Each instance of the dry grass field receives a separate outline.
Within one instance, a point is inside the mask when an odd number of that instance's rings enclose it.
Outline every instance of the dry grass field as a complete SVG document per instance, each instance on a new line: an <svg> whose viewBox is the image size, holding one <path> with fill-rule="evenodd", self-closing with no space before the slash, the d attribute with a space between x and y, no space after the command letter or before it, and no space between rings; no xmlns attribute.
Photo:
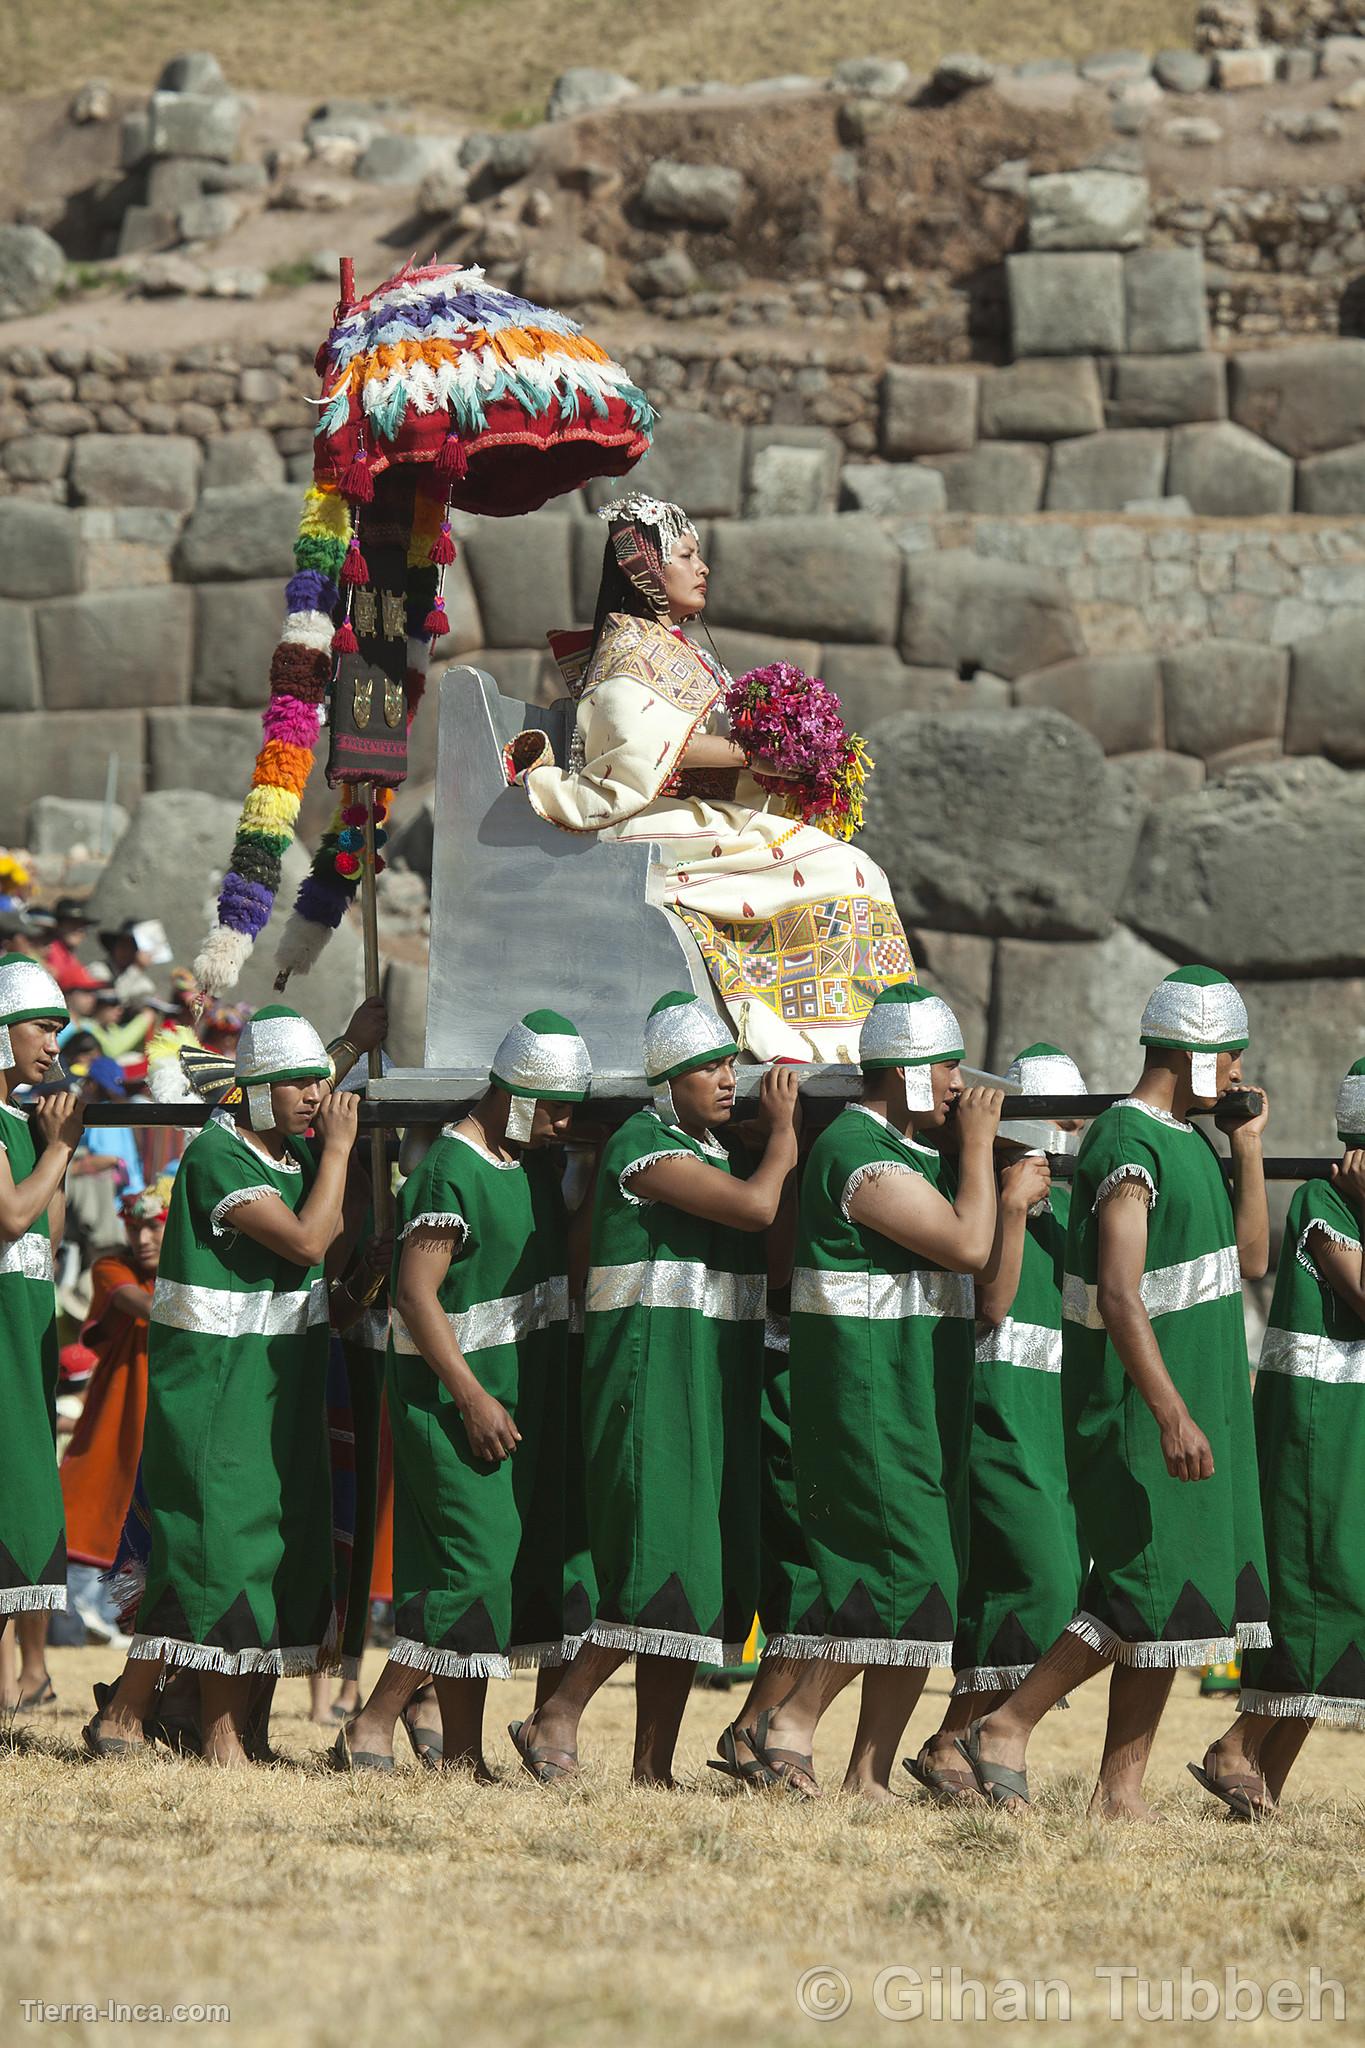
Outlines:
<svg viewBox="0 0 1365 2048"><path fill-rule="evenodd" d="M1304 2032L1280 2019L1238 2025L1237 2039L1365 2041L1365 1983L1358 1960L1365 1893L1365 1743L1353 1734L1321 1729L1310 1740L1283 1814L1258 1830L1223 1823L1183 1770L1228 1717L1224 1702L1200 1702L1193 1677L1179 1678L1150 1779L1167 1824L1140 1829L1089 1824L1082 1814L1104 1713L1102 1682L1043 1728L1036 1746L1036 1812L1024 1819L930 1809L915 1794L888 1811L829 1798L813 1809L782 1795L732 1796L702 1762L736 1694L694 1693L681 1747L689 1788L672 1795L632 1791L625 1779L632 1693L626 1681L611 1684L584 1728L590 1766L577 1787L545 1791L516 1775L502 1725L529 1705L529 1681L490 1688L491 1753L507 1775L498 1788L421 1775L406 1757L394 1779L339 1780L320 1766L327 1735L307 1722L304 1682L282 1684L275 1732L285 1763L236 1775L156 1756L127 1765L86 1763L78 1749L92 1679L113 1675L116 1657L93 1651L53 1653L59 1708L23 1722L19 1745L0 1759L0 2041L32 2040L19 2001L227 2004L231 2026L158 2028L169 2036L326 2048L404 2041L515 2048L541 2042L710 2048L725 2038L762 2048L819 2034L795 2003L800 1974L829 1964L847 1975L853 2003L833 2034L844 2045L887 2038L872 1993L880 1969L959 1970L994 1990L997 2017L969 2030L974 2041L1017 2039L1003 1982L1060 1979L1072 1986L1071 2024L1046 2026L1049 2039L1123 2041L1151 2031L1138 2016L1136 1985L1094 1976L1096 1967L1127 1966L1178 1988L1182 1965L1223 1987L1228 1966L1263 1993L1279 1979L1308 1988L1313 1967L1344 1984L1347 2016ZM43 2042L129 2040L128 2027L75 2020L41 2027ZM833 1777L853 1721L849 1694L832 1713L818 1763ZM945 1681L936 1676L911 1728L916 1743L940 1714ZM1157 2029L1160 2039L1204 2038L1209 2028L1177 2019ZM1111 1990L1126 1997L1126 2018L1108 2018ZM904 1978L883 1999L908 1995Z"/></svg>
<svg viewBox="0 0 1365 2048"><path fill-rule="evenodd" d="M225 0L210 12L170 0L5 0L0 9L0 74L7 92L56 92L92 75L144 90L171 52L205 46L216 52L234 86L328 97L389 95L487 119L538 119L552 78L571 64L596 64L625 72L647 87L706 78L738 82L791 72L824 73L841 57L869 53L903 56L919 72L950 49L973 49L1010 63L1061 52L1075 57L1106 48L1189 45L1196 0L952 0L747 0L497 0L410 0L382 11L359 0Z"/></svg>

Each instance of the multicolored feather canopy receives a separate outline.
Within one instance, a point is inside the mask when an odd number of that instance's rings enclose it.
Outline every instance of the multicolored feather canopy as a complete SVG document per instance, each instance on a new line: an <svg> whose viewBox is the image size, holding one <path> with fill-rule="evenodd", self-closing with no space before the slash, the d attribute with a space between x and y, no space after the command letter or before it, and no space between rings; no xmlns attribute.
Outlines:
<svg viewBox="0 0 1365 2048"><path fill-rule="evenodd" d="M649 449L655 410L625 372L570 319L489 284L479 268L409 265L371 294L355 298L344 261L342 298L317 360L321 382L313 483L304 502L282 636L272 659L261 747L210 932L194 965L200 990L211 998L232 986L271 916L338 661L357 646L352 607L369 580L360 531L380 478L395 465L422 465L412 505L404 602L407 648L404 693L409 724L423 692L430 644L449 630L440 585L455 552L448 526L449 507L497 517L526 513L598 475L623 475ZM278 953L280 972L307 971L359 886L355 791L343 788L341 802L300 891ZM391 793L374 792L375 820L382 823Z"/></svg>

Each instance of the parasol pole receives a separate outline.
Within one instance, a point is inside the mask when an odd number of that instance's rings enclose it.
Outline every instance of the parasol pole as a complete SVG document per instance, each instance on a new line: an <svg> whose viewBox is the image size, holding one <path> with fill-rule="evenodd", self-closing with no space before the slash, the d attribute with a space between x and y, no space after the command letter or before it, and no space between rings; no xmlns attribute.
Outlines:
<svg viewBox="0 0 1365 2048"><path fill-rule="evenodd" d="M377 916L376 855L374 817L374 790L369 788L366 793L365 841L361 880L361 906L365 994L367 998L381 995ZM392 1193L385 1135L382 1129L374 1129L370 1141L372 1194L375 1235L383 1237L392 1228ZM369 1080L373 1082L383 1077L382 1054L380 1047L371 1047L367 1054Z"/></svg>

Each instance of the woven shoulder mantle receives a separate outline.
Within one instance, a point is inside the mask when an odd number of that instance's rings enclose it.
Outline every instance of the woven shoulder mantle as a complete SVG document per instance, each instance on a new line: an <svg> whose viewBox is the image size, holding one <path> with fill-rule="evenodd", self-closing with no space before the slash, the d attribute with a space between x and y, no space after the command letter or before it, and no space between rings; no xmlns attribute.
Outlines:
<svg viewBox="0 0 1365 2048"><path fill-rule="evenodd" d="M663 623L626 614L610 614L583 687L585 696L608 678L627 677L645 686L673 707L695 719L701 716L721 694L721 687L690 643L674 635Z"/></svg>

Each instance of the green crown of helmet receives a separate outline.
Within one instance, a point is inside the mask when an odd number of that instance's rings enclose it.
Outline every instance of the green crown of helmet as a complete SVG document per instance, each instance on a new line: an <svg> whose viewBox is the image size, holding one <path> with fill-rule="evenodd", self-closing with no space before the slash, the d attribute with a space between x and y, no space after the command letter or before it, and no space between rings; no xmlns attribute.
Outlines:
<svg viewBox="0 0 1365 2048"><path fill-rule="evenodd" d="M495 1052L489 1080L512 1096L525 1099L577 1102L587 1099L593 1075L588 1049L573 1023L557 1011L540 1008L527 1014L509 1030Z"/></svg>
<svg viewBox="0 0 1365 2048"><path fill-rule="evenodd" d="M860 1065L865 1072L962 1060L965 1056L961 1026L949 1005L939 996L921 984L905 982L886 987L878 993L862 1025L859 1050Z"/></svg>
<svg viewBox="0 0 1365 2048"><path fill-rule="evenodd" d="M1172 972L1158 986L1145 1006L1140 1027L1140 1044L1151 1047L1212 1053L1242 1050L1249 1044L1249 1025L1245 1005L1233 984L1218 971L1202 966L1186 966Z"/></svg>
<svg viewBox="0 0 1365 2048"><path fill-rule="evenodd" d="M643 1034L644 1069L648 1084L655 1088L708 1064L738 1055L738 1046L727 1025L710 1005L691 993L673 991L659 998L648 1015Z"/></svg>

